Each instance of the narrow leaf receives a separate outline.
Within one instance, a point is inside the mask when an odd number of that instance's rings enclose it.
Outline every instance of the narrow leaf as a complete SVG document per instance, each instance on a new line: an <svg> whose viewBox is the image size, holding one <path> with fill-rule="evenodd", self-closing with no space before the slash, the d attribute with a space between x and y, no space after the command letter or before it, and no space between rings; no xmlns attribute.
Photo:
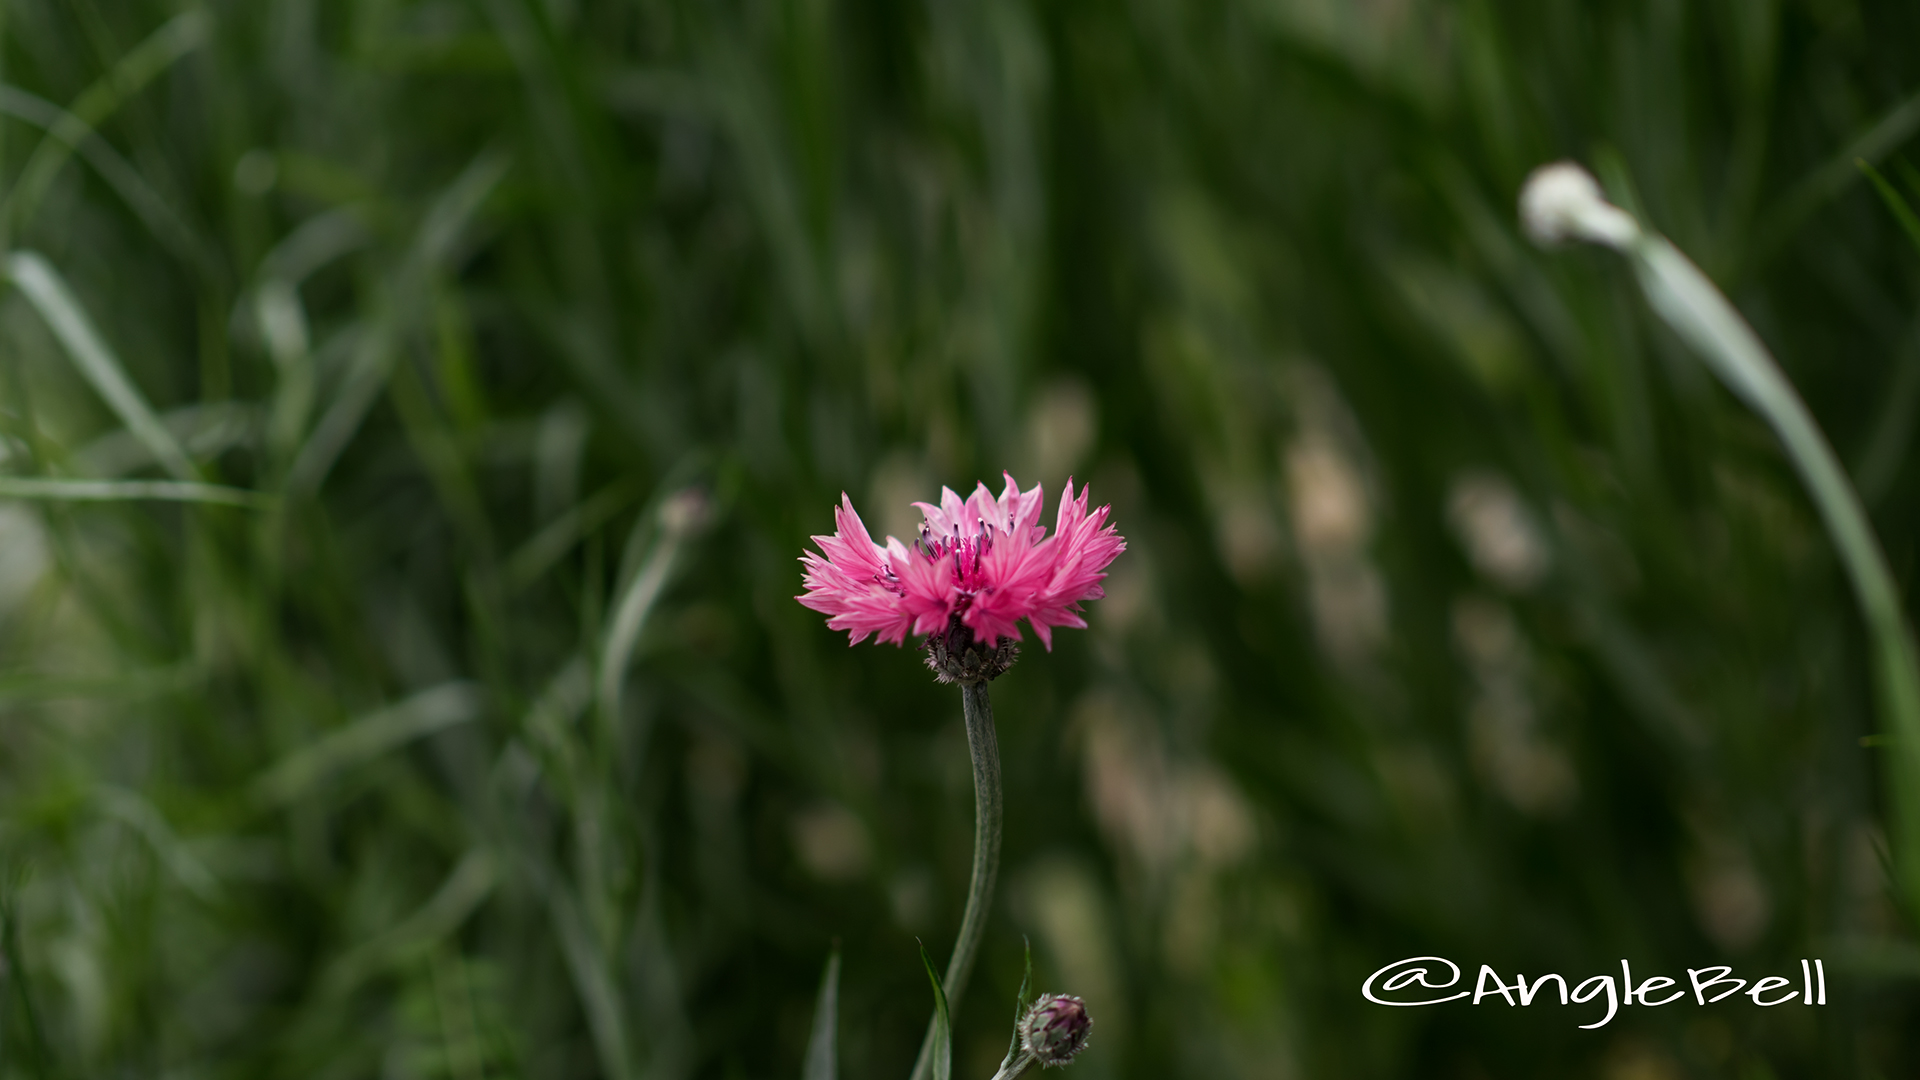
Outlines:
<svg viewBox="0 0 1920 1080"><path fill-rule="evenodd" d="M386 383L395 354L393 316L384 315L356 333L346 375L330 406L313 426L289 466L285 486L290 493L307 494L317 490L346 446L351 442Z"/></svg>
<svg viewBox="0 0 1920 1080"><path fill-rule="evenodd" d="M189 404L158 414L158 418L195 462L210 460L237 446L250 446L256 442L263 425L261 408L248 403L226 401ZM155 464L151 450L128 430L120 427L72 450L70 459L74 476L104 480L130 476Z"/></svg>
<svg viewBox="0 0 1920 1080"><path fill-rule="evenodd" d="M1893 166L1898 172L1909 192L1916 198L1920 198L1920 170L1916 170L1914 166L1903 157L1893 159Z"/></svg>
<svg viewBox="0 0 1920 1080"><path fill-rule="evenodd" d="M82 502L125 501L154 501L191 502L250 507L263 505L269 498L259 493L231 487L203 483L174 481L125 481L0 477L0 499Z"/></svg>
<svg viewBox="0 0 1920 1080"><path fill-rule="evenodd" d="M309 325L299 293L292 283L276 278L264 278L254 291L255 317L278 376L267 426L267 444L281 459L289 459L303 437L316 394L316 375L312 356Z"/></svg>
<svg viewBox="0 0 1920 1080"><path fill-rule="evenodd" d="M1009 1070L1020 1051L1019 1040L1019 1026L1028 1008L1028 998L1032 982L1032 961L1030 940L1023 935L1023 942L1025 958L1025 968L1021 985L1016 994L1013 1028L1007 1053L1000 1066L999 1074L1004 1074Z"/></svg>
<svg viewBox="0 0 1920 1080"><path fill-rule="evenodd" d="M54 267L35 251L18 251L7 258L6 265L10 277L45 320L80 371L132 433L150 448L156 460L179 481L196 480L195 470L182 447L155 415Z"/></svg>
<svg viewBox="0 0 1920 1080"><path fill-rule="evenodd" d="M1920 94L1913 94L1901 101L1838 153L1788 189L1788 193L1757 219L1755 239L1749 245L1755 267L1778 252L1813 212L1843 190L1852 178L1856 160L1877 161L1900 146L1920 128Z"/></svg>
<svg viewBox="0 0 1920 1080"><path fill-rule="evenodd" d="M493 151L479 154L432 203L416 234L407 264L385 284L390 304L359 337L348 372L336 396L312 428L290 464L285 485L290 492L306 494L317 491L342 452L351 443L386 384L396 355L396 340L405 329L403 313L422 307L423 273L446 261L467 226L504 175L508 161Z"/></svg>
<svg viewBox="0 0 1920 1080"><path fill-rule="evenodd" d="M1024 963L1023 980L1016 996L1016 1023L1028 1008L1032 982L1032 960L1030 939L1023 935Z"/></svg>
<svg viewBox="0 0 1920 1080"><path fill-rule="evenodd" d="M578 902L562 882L555 881L548 888L549 907L564 958L586 1017L603 1075L609 1080L633 1080L632 1051L628 1044L624 1019L629 1014L620 989L604 964L605 951L595 940Z"/></svg>
<svg viewBox="0 0 1920 1080"><path fill-rule="evenodd" d="M330 997L344 994L384 968L402 965L425 955L461 927L493 891L501 877L497 859L483 847L474 847L466 852L432 896L412 914L341 955L330 965L322 979L322 992Z"/></svg>
<svg viewBox="0 0 1920 1080"><path fill-rule="evenodd" d="M807 1049L802 1080L837 1080L837 1056L836 1035L838 986L842 957L836 943L827 963L817 1001L812 1030Z"/></svg>
<svg viewBox="0 0 1920 1080"><path fill-rule="evenodd" d="M210 38L213 19L205 10L189 10L169 20L126 54L111 69L77 98L62 122L50 129L30 158L15 189L8 195L5 208L23 223L31 217L73 147L145 85Z"/></svg>
<svg viewBox="0 0 1920 1080"><path fill-rule="evenodd" d="M437 265L447 261L470 222L505 175L510 162L507 156L496 149L485 150L473 160L431 206L418 235L414 255L424 264Z"/></svg>
<svg viewBox="0 0 1920 1080"><path fill-rule="evenodd" d="M509 589L518 590L534 583L583 539L610 520L637 495L636 485L626 479L614 481L585 500L560 512L554 519L508 557L503 575Z"/></svg>
<svg viewBox="0 0 1920 1080"><path fill-rule="evenodd" d="M951 1040L951 1025L948 1001L938 977L922 942L920 949L923 964L932 985L936 1004L932 1058L932 1080L951 1080L952 1065Z"/></svg>
<svg viewBox="0 0 1920 1080"><path fill-rule="evenodd" d="M103 785L95 792L100 807L109 815L129 826L146 840L160 861L186 890L203 901L214 902L218 899L219 885L213 874L181 841L166 819L152 803L138 792L113 785Z"/></svg>
<svg viewBox="0 0 1920 1080"><path fill-rule="evenodd" d="M55 675L25 671L0 672L0 704L78 700L128 700L189 690L198 684L202 674L190 666L179 666L139 669L103 675Z"/></svg>
<svg viewBox="0 0 1920 1080"><path fill-rule="evenodd" d="M480 714L481 698L478 688L469 682L450 682L422 691L392 706L364 716L289 755L256 781L256 797L268 804L290 804L327 777L415 739L472 720Z"/></svg>
<svg viewBox="0 0 1920 1080"><path fill-rule="evenodd" d="M1856 165L1867 177L1916 248L1920 250L1920 220L1904 198L1882 174L1864 159L1856 159Z"/></svg>
<svg viewBox="0 0 1920 1080"><path fill-rule="evenodd" d="M93 131L87 123L61 107L17 87L0 85L0 112L38 127L86 160L161 242L188 263L204 270L209 258L204 245L177 213L106 140Z"/></svg>
<svg viewBox="0 0 1920 1080"><path fill-rule="evenodd" d="M683 542L700 526L704 510L704 499L697 489L687 488L668 497L636 524L629 547L636 546L644 530L657 525L658 532L644 558L620 594L606 631L600 663L596 697L603 722L612 725L619 720L625 675L641 633L676 564Z"/></svg>
<svg viewBox="0 0 1920 1080"><path fill-rule="evenodd" d="M15 898L17 887L13 881L7 881L4 893L0 893L0 960L4 960L10 988L23 1013L29 1037L28 1048L35 1075L44 1077L56 1072L52 1049L42 1024L29 969L24 960L18 933L18 916Z"/></svg>

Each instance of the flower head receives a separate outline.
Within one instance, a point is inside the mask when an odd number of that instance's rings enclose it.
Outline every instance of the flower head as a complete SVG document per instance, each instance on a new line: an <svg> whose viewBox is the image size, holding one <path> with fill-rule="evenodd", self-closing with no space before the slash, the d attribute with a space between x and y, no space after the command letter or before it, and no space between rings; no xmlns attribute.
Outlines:
<svg viewBox="0 0 1920 1080"><path fill-rule="evenodd" d="M1019 1023L1018 1030L1022 1048L1044 1067L1068 1064L1087 1044L1092 1023L1081 998L1069 995L1042 994Z"/></svg>
<svg viewBox="0 0 1920 1080"><path fill-rule="evenodd" d="M1038 523L1044 497L1040 485L1022 493L1009 473L1004 491L996 500L983 483L965 501L950 489L943 489L940 505L915 503L926 519L910 544L889 536L884 545L874 541L844 492L833 535L812 537L821 553L803 553L805 593L797 598L803 605L828 615L828 627L849 632L851 645L869 637L901 645L907 635L940 633L949 645L957 632L962 650L972 641L991 647L1022 640L1017 623L1023 619L1049 650L1054 627L1085 627L1080 604L1104 595L1100 585L1106 568L1125 547L1125 541L1107 521L1109 505L1089 512L1084 487L1076 498L1071 478L1060 500L1052 534Z"/></svg>
<svg viewBox="0 0 1920 1080"><path fill-rule="evenodd" d="M1537 244L1548 245L1580 239L1623 250L1640 235L1639 225L1631 215L1606 201L1597 181L1582 166L1564 161L1542 166L1529 175L1520 195L1520 216L1524 229Z"/></svg>

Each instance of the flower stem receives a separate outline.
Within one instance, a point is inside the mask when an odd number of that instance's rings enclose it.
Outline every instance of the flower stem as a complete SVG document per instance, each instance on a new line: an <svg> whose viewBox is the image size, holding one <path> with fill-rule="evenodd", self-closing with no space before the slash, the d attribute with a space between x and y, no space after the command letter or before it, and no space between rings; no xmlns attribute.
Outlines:
<svg viewBox="0 0 1920 1080"><path fill-rule="evenodd" d="M1004 1062L992 1080L1017 1080L1037 1058L1031 1053L1023 1050L1009 1060Z"/></svg>
<svg viewBox="0 0 1920 1080"><path fill-rule="evenodd" d="M986 681L962 683L963 709L972 763L976 803L975 840L970 885L961 926L942 986L950 1007L956 1009L966 986L987 921L998 868L1002 823L1002 797L999 757L992 711ZM928 1080L933 1064L934 1022L930 1024L910 1080Z"/></svg>

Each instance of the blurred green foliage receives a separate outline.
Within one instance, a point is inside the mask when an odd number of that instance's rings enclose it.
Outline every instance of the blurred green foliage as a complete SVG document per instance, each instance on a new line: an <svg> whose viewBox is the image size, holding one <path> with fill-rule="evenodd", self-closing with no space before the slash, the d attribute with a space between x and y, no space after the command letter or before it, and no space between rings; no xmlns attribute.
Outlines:
<svg viewBox="0 0 1920 1080"><path fill-rule="evenodd" d="M1646 312L1624 267L1598 252L1537 253L1518 237L1512 201L1531 166L1573 155L1718 280L1767 339L1851 469L1905 589L1916 568L1920 262L1853 160L1912 190L1920 9L1850 0L1216 0L675 3L671 0L6 0L0 7L0 212L11 283L0 300L0 481L0 586L0 1075L602 1077L624 1080L796 1075L825 961L838 937L841 1075L905 1075L931 1009L913 938L942 960L965 892L972 805L957 699L903 650L848 647L799 604L798 552L845 490L879 530L903 534L941 483L1088 480L1131 542L1090 621L994 684L1008 794L1001 902L953 1035L959 1075L992 1072L1031 935L1039 989L1083 995L1098 1027L1075 1077L1905 1076L1920 1068L1913 926L1888 897L1863 630L1819 523L1772 438ZM1716 962L1767 975L1826 958L1830 1007L1630 1009L1598 1032L1559 1006L1380 1009L1358 995L1369 971L1423 953L1530 974L1668 973Z"/></svg>

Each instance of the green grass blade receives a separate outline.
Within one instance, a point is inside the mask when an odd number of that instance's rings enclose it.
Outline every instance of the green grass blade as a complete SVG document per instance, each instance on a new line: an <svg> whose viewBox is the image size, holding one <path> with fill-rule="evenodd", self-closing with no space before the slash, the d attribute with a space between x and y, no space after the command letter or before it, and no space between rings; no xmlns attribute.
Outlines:
<svg viewBox="0 0 1920 1080"><path fill-rule="evenodd" d="M1022 982L1016 995L1016 1007L1015 1016L1016 1022L1023 1016L1028 1006L1031 991L1033 970L1031 945L1030 940L1023 935L1024 969Z"/></svg>
<svg viewBox="0 0 1920 1080"><path fill-rule="evenodd" d="M838 988L841 965L841 955L837 943L830 955L821 983L803 1070L803 1080L836 1080L837 1074L836 1032L838 1004Z"/></svg>
<svg viewBox="0 0 1920 1080"><path fill-rule="evenodd" d="M577 544L619 513L637 494L636 485L624 480L617 480L576 505L565 510L510 555L504 565L503 579L510 590L523 589L533 584Z"/></svg>
<svg viewBox="0 0 1920 1080"><path fill-rule="evenodd" d="M279 460L289 460L304 436L317 388L307 317L296 287L283 279L267 278L254 291L254 315L277 375L266 431L266 444Z"/></svg>
<svg viewBox="0 0 1920 1080"><path fill-rule="evenodd" d="M391 314L383 314L371 325L360 329L343 385L293 457L284 486L290 495L308 495L318 490L342 452L350 444L385 385L395 354Z"/></svg>
<svg viewBox="0 0 1920 1080"><path fill-rule="evenodd" d="M360 205L349 205L318 214L304 221L276 245L261 260L257 273L261 280L280 280L295 289L310 275L343 256L366 248L375 239L366 222L367 208Z"/></svg>
<svg viewBox="0 0 1920 1080"><path fill-rule="evenodd" d="M46 1035L30 974L20 943L18 928L19 920L16 888L11 880L5 883L5 895L0 897L0 958L4 958L7 987L18 1001L27 1029L29 1054L33 1075L41 1077L57 1074L51 1045Z"/></svg>
<svg viewBox="0 0 1920 1080"><path fill-rule="evenodd" d="M198 899L211 904L219 898L219 883L203 862L187 849L166 819L152 803L137 792L117 786L103 786L94 793L99 806L110 816L124 823L145 839L161 863L181 886Z"/></svg>
<svg viewBox="0 0 1920 1080"><path fill-rule="evenodd" d="M394 705L362 717L292 753L255 782L255 798L268 805L285 805L298 801L325 779L416 739L476 719L483 703L477 685L456 681L424 690Z"/></svg>
<svg viewBox="0 0 1920 1080"><path fill-rule="evenodd" d="M603 1074L610 1080L633 1080L632 1052L625 1035L627 1011L620 991L602 961L602 951L594 941L590 928L578 903L563 883L555 882L549 886L549 907L566 964L585 1013Z"/></svg>
<svg viewBox="0 0 1920 1080"><path fill-rule="evenodd" d="M1899 174L1909 193L1916 198L1920 198L1920 172L1904 157L1897 157L1893 159L1892 166Z"/></svg>
<svg viewBox="0 0 1920 1080"><path fill-rule="evenodd" d="M263 426L260 409L248 403L228 401L213 403L185 405L157 416L194 461L211 460L233 448L254 445ZM128 476L156 464L149 448L129 431L118 427L71 451L71 465L76 476L94 479L112 479Z"/></svg>
<svg viewBox="0 0 1920 1080"><path fill-rule="evenodd" d="M467 851L432 896L425 903L400 922L338 957L321 980L326 996L341 996L383 969L418 959L460 928L493 891L500 878L497 860L485 849L476 847Z"/></svg>
<svg viewBox="0 0 1920 1080"><path fill-rule="evenodd" d="M78 153L134 212L153 235L186 263L204 269L212 260L205 246L184 220L108 142L93 131L90 125L57 105L12 86L0 85L0 111L39 127L54 139L62 140L71 152Z"/></svg>
<svg viewBox="0 0 1920 1080"><path fill-rule="evenodd" d="M1874 124L1792 188L1775 206L1760 216L1755 239L1750 247L1757 265L1776 253L1814 212L1842 191L1856 174L1856 161L1878 162L1920 130L1920 94L1914 94L1891 108ZM1749 266L1746 271L1752 273L1757 266Z"/></svg>
<svg viewBox="0 0 1920 1080"><path fill-rule="evenodd" d="M0 673L0 704L35 703L87 700L129 701L188 691L200 683L203 674L193 667L183 666L128 670L105 675L52 674L16 671Z"/></svg>
<svg viewBox="0 0 1920 1080"><path fill-rule="evenodd" d="M186 11L165 23L126 54L106 74L81 94L63 119L42 140L24 168L20 180L0 208L0 225L21 226L32 218L53 179L70 154L72 148L144 86L211 37L213 18L203 9Z"/></svg>
<svg viewBox="0 0 1920 1080"><path fill-rule="evenodd" d="M508 171L510 159L498 149L488 149L477 155L436 200L428 212L416 243L415 257L422 266L439 266L452 256L467 227Z"/></svg>
<svg viewBox="0 0 1920 1080"><path fill-rule="evenodd" d="M386 384L395 356L395 338L425 307L422 273L448 260L468 224L505 175L508 160L497 151L487 150L477 155L431 205L418 230L408 258L387 283L390 303L364 330L342 388L302 444L289 467L286 486L289 493L308 494L317 491L341 453L351 443Z"/></svg>
<svg viewBox="0 0 1920 1080"><path fill-rule="evenodd" d="M604 723L612 725L619 719L624 679L638 639L676 563L684 541L699 527L704 511L704 496L695 489L686 489L667 498L652 515L636 524L636 532L655 527L659 531L648 553L622 591L607 625L600 660L596 699Z"/></svg>
<svg viewBox="0 0 1920 1080"><path fill-rule="evenodd" d="M952 1065L951 1022L948 999L922 942L920 946L920 955L934 991L936 1010L934 1020L932 1050L932 1080L951 1080Z"/></svg>
<svg viewBox="0 0 1920 1080"><path fill-rule="evenodd" d="M6 265L9 276L51 328L78 369L132 433L148 446L157 461L175 478L187 482L198 478L186 453L154 413L59 274L47 260L33 251L18 251L7 257Z"/></svg>
<svg viewBox="0 0 1920 1080"><path fill-rule="evenodd" d="M271 496L238 488L197 482L167 481L134 481L0 477L0 499L12 499L59 502L166 501L258 508L271 501Z"/></svg>
<svg viewBox="0 0 1920 1080"><path fill-rule="evenodd" d="M1918 250L1920 250L1920 220L1897 190L1865 159L1856 159L1855 165L1864 173L1873 185L1883 201Z"/></svg>

